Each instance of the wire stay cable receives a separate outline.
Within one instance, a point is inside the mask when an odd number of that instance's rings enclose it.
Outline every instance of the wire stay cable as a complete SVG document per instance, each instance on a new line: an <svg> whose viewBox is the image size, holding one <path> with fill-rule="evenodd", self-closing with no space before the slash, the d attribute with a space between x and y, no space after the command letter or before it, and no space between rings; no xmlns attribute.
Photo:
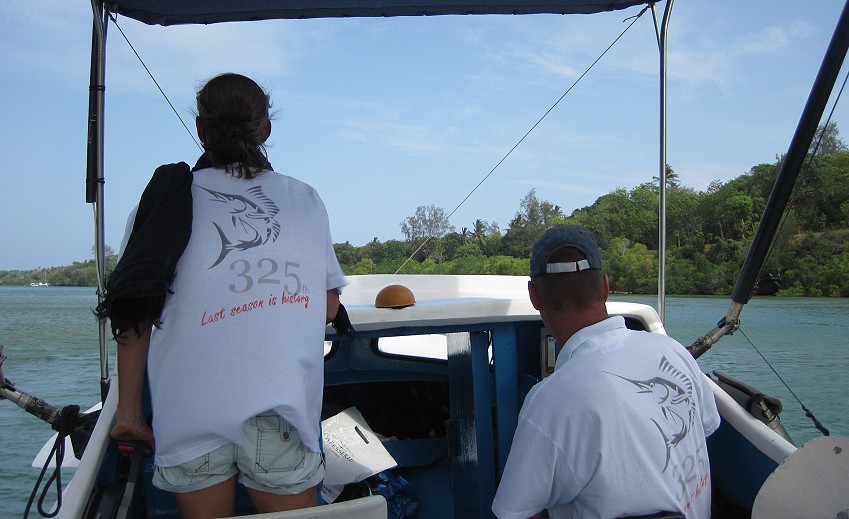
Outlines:
<svg viewBox="0 0 849 519"><path fill-rule="evenodd" d="M584 71L569 87L524 134L474 187L469 192L446 217L448 220L478 189L483 183L487 181L490 177L525 140L577 85L631 28L637 21L649 9L646 7L639 13L625 20L632 20L628 25L588 67ZM402 264L394 274L398 274L409 261L434 237L429 235Z"/></svg>

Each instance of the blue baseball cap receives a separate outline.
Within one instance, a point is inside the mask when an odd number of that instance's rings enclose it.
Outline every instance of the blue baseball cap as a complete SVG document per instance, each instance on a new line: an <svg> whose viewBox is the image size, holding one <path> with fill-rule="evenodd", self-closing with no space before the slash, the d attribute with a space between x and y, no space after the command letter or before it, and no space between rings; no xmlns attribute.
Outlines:
<svg viewBox="0 0 849 519"><path fill-rule="evenodd" d="M548 274L574 272L586 270L602 270L602 264L601 255L594 236L591 231L581 226L570 224L564 224L549 228L534 244L530 261L530 277L534 278ZM579 249L587 258L576 262L549 263L549 259L553 253L564 247L571 247Z"/></svg>

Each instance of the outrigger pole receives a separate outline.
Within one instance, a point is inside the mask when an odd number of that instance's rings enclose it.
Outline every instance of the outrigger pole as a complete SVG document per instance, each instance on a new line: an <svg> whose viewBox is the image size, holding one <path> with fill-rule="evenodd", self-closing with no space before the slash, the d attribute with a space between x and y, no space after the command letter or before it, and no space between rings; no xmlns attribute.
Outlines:
<svg viewBox="0 0 849 519"><path fill-rule="evenodd" d="M759 225L732 294L732 303L726 315L719 322L715 328L689 346L688 350L696 359L705 352L724 335L733 333L739 326L739 318L743 305L749 302L778 229L783 215L825 109L849 47L849 0L844 7L794 134L780 169Z"/></svg>
<svg viewBox="0 0 849 519"><path fill-rule="evenodd" d="M88 125L86 187L86 202L93 204L95 223L95 257L98 288L98 303L102 303L105 296L105 237L104 214L104 130L106 37L109 15L108 9L103 0L92 0L93 20ZM101 318L98 327L100 354L101 397L104 401L108 390L109 379L106 318Z"/></svg>

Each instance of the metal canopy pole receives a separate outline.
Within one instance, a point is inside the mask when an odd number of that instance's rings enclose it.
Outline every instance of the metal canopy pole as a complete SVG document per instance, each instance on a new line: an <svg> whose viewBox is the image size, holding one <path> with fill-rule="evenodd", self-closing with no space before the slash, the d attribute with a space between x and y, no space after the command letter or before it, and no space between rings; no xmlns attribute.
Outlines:
<svg viewBox="0 0 849 519"><path fill-rule="evenodd" d="M666 97L667 71L667 37L669 21L674 0L668 0L664 12L661 24L658 26L656 13L654 4L651 5L658 41L660 60L659 70L660 82L660 105L659 140L660 144L659 155L659 226L658 258L659 262L658 275L658 312L661 322L665 324L665 299L666 251L667 247L666 234L666 186L667 182L666 153L667 129L666 121L667 109Z"/></svg>
<svg viewBox="0 0 849 519"><path fill-rule="evenodd" d="M103 150L104 130L106 39L108 20L108 11L103 0L92 0L93 20L89 100L86 184L86 202L93 204L95 224L95 232L94 241L98 288L98 302L102 303L105 293L105 238L104 215L104 154ZM100 319L98 328L100 355L101 396L104 401L108 388L108 356L106 328L106 319Z"/></svg>

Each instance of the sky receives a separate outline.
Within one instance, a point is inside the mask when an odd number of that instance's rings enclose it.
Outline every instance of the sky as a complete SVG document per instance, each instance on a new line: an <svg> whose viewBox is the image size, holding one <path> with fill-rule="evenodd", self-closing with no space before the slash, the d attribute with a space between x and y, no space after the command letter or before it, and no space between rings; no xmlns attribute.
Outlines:
<svg viewBox="0 0 849 519"><path fill-rule="evenodd" d="M275 114L268 152L274 169L316 187L327 207L334 241L360 246L372 240L404 239L399 225L420 206L435 205L454 212L450 222L459 230L480 218L506 229L529 190L569 213L618 188L630 189L659 175L659 54L651 12L644 14L501 164L492 170L633 20L640 8L594 15L460 16L274 21L156 28L120 16L117 22L189 128L193 128L193 97L206 79L230 70L250 76L271 92ZM784 0L678 0L673 7L669 32L667 160L685 186L704 191L712 180L728 181L786 152L842 6L838 0L807 2ZM0 196L0 270L46 268L91 259L94 240L92 205L85 203L86 136L92 11L85 0L0 1L0 153L4 176ZM131 210L157 165L182 161L193 164L200 151L113 23L108 26L105 135L106 243L117 251ZM849 134L849 109L843 102L832 119ZM489 172L493 172L464 204L457 206Z"/></svg>

